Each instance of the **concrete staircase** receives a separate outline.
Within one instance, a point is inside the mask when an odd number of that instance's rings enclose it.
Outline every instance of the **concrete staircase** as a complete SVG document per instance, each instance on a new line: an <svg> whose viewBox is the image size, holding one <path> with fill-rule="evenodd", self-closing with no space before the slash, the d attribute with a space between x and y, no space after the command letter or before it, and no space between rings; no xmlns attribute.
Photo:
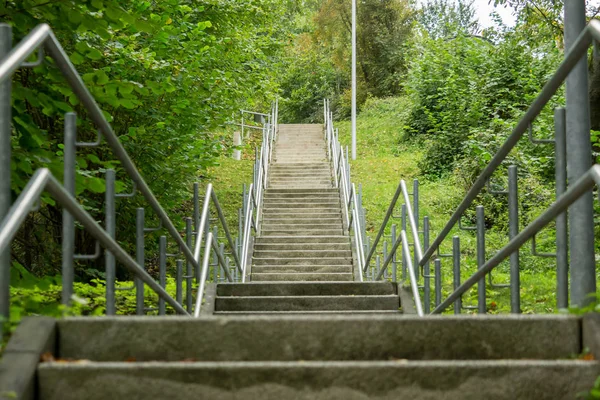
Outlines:
<svg viewBox="0 0 600 400"><path fill-rule="evenodd" d="M83 400L162 400L166 399L281 400L361 400L365 399L468 400L573 400L579 392L589 391L600 372L600 362L576 359L586 346L600 357L600 316L442 316L421 318L409 315L410 299L395 283L354 282L351 241L344 233L339 192L332 187L330 169L326 161L320 126L282 125L265 201L262 230L254 245L251 282L242 284L219 284L207 299L215 313L195 319L182 317L26 318L19 326L0 359L0 399ZM399 313L400 299L404 313Z"/></svg>
<svg viewBox="0 0 600 400"><path fill-rule="evenodd" d="M335 313L398 313L400 304L398 288L395 284L381 283L362 284L354 281L353 258L350 238L344 230L342 208L339 190L334 187L332 169L327 159L326 146L321 125L280 125L279 135L274 151L274 158L270 167L268 188L265 192L260 233L255 240L250 284L222 284L218 286L215 307L216 314Z"/></svg>
<svg viewBox="0 0 600 400"><path fill-rule="evenodd" d="M294 315L290 316L202 317L196 320L182 317L125 317L48 319L36 318L24 320L5 352L0 367L0 390L13 387L6 382L9 377L30 389L31 396L5 398L56 400L162 400L166 399L273 400L291 399L312 400L412 399L425 400L547 400L575 399L576 394L589 389L600 372L599 362L572 359L586 344L585 319L566 316L525 316L437 317L421 318L401 315L381 316ZM36 365L43 352L51 352L57 360ZM23 373L30 365L35 368L28 373Z"/></svg>

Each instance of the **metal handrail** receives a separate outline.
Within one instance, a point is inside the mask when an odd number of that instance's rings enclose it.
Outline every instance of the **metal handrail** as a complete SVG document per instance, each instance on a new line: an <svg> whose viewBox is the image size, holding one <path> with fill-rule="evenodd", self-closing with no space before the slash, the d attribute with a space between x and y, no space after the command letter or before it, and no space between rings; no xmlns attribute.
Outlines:
<svg viewBox="0 0 600 400"><path fill-rule="evenodd" d="M119 245L67 191L51 173L47 168L41 168L36 171L13 205L0 225L0 253L6 250L35 203L39 200L44 191L52 195L60 205L70 212L107 251L111 252L126 268L158 294L159 298L165 301L178 313L184 315L190 314L173 298Z"/></svg>
<svg viewBox="0 0 600 400"><path fill-rule="evenodd" d="M539 94L519 121L505 142L497 152L479 176L454 213L436 238L425 252L419 262L421 267L430 260L433 254L477 196L488 180L525 133L529 132L529 127L542 110L566 79L570 72L584 55L594 39L600 42L600 21L592 19L573 44L555 73L544 86Z"/></svg>
<svg viewBox="0 0 600 400"><path fill-rule="evenodd" d="M170 235L176 242L186 258L195 268L199 268L198 260L188 247L169 217L158 201L124 148L93 97L89 91L61 45L58 41L49 25L41 24L35 28L0 61L0 84L9 79L25 60L37 50L39 46L44 45L49 56L53 58L58 68L63 75L73 91L89 114L90 119L95 123L118 159L141 193L155 212L158 218Z"/></svg>
<svg viewBox="0 0 600 400"><path fill-rule="evenodd" d="M407 261L407 267L410 280L411 289L413 296L418 317L422 317L424 315L423 310L421 299L419 293L418 283L415 272L410 255L410 251L406 233L403 229L400 234L400 240L402 244L404 254Z"/></svg>
<svg viewBox="0 0 600 400"><path fill-rule="evenodd" d="M359 205L355 185L350 182L350 177L348 176L349 166L336 133L333 126L333 115L330 109L329 101L325 98L324 103L324 114L325 122L324 124L328 158L332 163L335 183L336 187L340 188L345 211L344 213L348 232L354 230L357 264L358 262L359 280L363 282L363 272L361 268L365 259L364 248L363 230L360 224Z"/></svg>
<svg viewBox="0 0 600 400"><path fill-rule="evenodd" d="M554 220L565 211L576 201L595 186L600 187L600 165L595 165L579 179L543 213L516 236L462 284L431 312L434 314L440 313L455 301L460 298L463 294L487 274L511 255L549 223Z"/></svg>

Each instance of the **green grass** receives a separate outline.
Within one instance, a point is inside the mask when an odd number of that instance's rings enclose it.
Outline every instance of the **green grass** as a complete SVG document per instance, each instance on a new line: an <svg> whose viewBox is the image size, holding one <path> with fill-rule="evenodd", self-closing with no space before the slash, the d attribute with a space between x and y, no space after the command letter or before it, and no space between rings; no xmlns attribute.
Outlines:
<svg viewBox="0 0 600 400"><path fill-rule="evenodd" d="M458 184L452 175L436 180L428 180L419 175L417 164L426 149L419 142L403 140L405 121L411 106L403 97L369 101L357 119L357 160L351 162L352 181L363 186L363 205L366 210L367 232L371 239L375 238L400 179L404 179L411 191L413 179L420 179L420 217L429 216L432 230L430 236L432 240L450 217L465 194L465 188ZM521 251L521 309L523 313L541 313L556 312L554 260L537 258L530 255L529 247L525 246ZM474 233L454 228L440 248L443 253L451 253L452 236L457 235L461 238L461 277L463 281L476 272L476 241ZM487 285L487 307L490 313L510 312L510 298L509 289L495 289ZM508 242L507 233L493 228L486 234L486 258L488 259ZM442 259L442 292L445 299L451 292L453 283L452 264L451 259ZM508 261L494 269L494 283L509 283ZM343 145L350 145L350 124L347 120L334 123L340 132L340 139ZM463 305L476 305L478 300L475 286L463 296ZM538 241L552 251L550 240L544 240L543 233ZM394 215L399 215L400 205L404 202L400 199ZM400 225L400 220L395 220L388 225L387 235L393 222ZM452 312L452 306L446 311Z"/></svg>

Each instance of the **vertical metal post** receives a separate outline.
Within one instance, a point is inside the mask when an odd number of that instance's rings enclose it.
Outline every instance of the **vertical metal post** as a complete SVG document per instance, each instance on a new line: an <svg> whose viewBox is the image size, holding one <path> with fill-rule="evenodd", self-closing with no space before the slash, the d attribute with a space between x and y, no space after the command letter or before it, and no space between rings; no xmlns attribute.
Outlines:
<svg viewBox="0 0 600 400"><path fill-rule="evenodd" d="M376 263L375 276L376 278L379 274L381 265L380 261L380 257L378 254L376 257Z"/></svg>
<svg viewBox="0 0 600 400"><path fill-rule="evenodd" d="M2 221L8 213L11 205L11 170L10 166L11 156L11 78L5 80L0 86L0 221ZM10 248L8 248L0 254L0 315L8 320L10 307L10 268L11 264L10 253ZM12 30L10 25L6 24L0 24L0 58L2 58L10 52L12 48Z"/></svg>
<svg viewBox="0 0 600 400"><path fill-rule="evenodd" d="M68 306L73 293L74 267L75 228L74 217L63 207L62 214L62 266L61 270L62 274L62 304ZM77 117L75 113L70 112L65 114L64 129L64 147L63 151L64 157L63 184L65 189L71 196L75 197L75 191L76 143L76 125Z"/></svg>
<svg viewBox="0 0 600 400"><path fill-rule="evenodd" d="M145 213L144 208L136 208L136 261L140 267L145 268L145 238L144 234L145 222ZM144 294L144 284L142 280L136 277L135 279L136 293L136 315L145 315Z"/></svg>
<svg viewBox="0 0 600 400"><path fill-rule="evenodd" d="M213 275L213 282L217 283L218 281L218 273L219 265L217 251L213 251L212 253ZM213 238L218 241L218 228L216 225L213 229Z"/></svg>
<svg viewBox="0 0 600 400"><path fill-rule="evenodd" d="M194 230L195 231L197 236L199 227L200 220L199 197L199 182L198 184L197 182L193 184L193 214Z"/></svg>
<svg viewBox="0 0 600 400"><path fill-rule="evenodd" d="M441 303L442 291L442 287L441 264L441 260L437 257L434 262L435 278L435 306L437 307Z"/></svg>
<svg viewBox="0 0 600 400"><path fill-rule="evenodd" d="M570 73L566 81L566 107L568 111L566 117L567 133L567 143L568 181L574 183L591 168L592 156L590 134L590 122L588 84L587 56L584 55ZM570 232L571 300L572 305L584 306L594 299L587 296L596 292L594 241L593 198L591 189L571 206L568 213ZM568 51L586 25L586 17L585 0L571 0L565 2L564 13L565 46Z"/></svg>
<svg viewBox="0 0 600 400"><path fill-rule="evenodd" d="M453 280L454 290L456 291L461 284L461 271L460 264L461 260L460 247L460 238L457 236L453 236L453 274L454 272ZM460 295L454 303L454 314L457 315L461 313L462 309L462 296Z"/></svg>
<svg viewBox="0 0 600 400"><path fill-rule="evenodd" d="M182 299L183 283L182 285L183 275L183 261L181 260L177 260L176 263L176 300L179 304L183 305Z"/></svg>
<svg viewBox="0 0 600 400"><path fill-rule="evenodd" d="M391 263L392 265L392 280L393 282L397 282L397 266L396 257L397 251L393 254ZM391 227L391 241L392 243L396 243L397 237L397 231L396 233L397 227L394 223Z"/></svg>
<svg viewBox="0 0 600 400"><path fill-rule="evenodd" d="M162 288L166 288L166 284L167 250L167 240L166 236L160 236L159 241L159 283ZM159 315L166 315L165 301L159 297Z"/></svg>
<svg viewBox="0 0 600 400"><path fill-rule="evenodd" d="M568 308L569 293L568 288L568 236L567 211L556 218L556 249L557 272L557 308ZM554 113L555 119L555 170L556 192L556 198L558 198L567 190L567 158L566 151L567 147L566 138L566 113L565 108L556 108Z"/></svg>
<svg viewBox="0 0 600 400"><path fill-rule="evenodd" d="M429 314L430 312L430 264L428 260L423 266L424 284L424 313ZM423 220L423 231L424 249L429 248L429 239L430 230L429 221L429 217L425 216Z"/></svg>
<svg viewBox="0 0 600 400"><path fill-rule="evenodd" d="M413 211L414 219L416 227L415 226L417 233L419 230L419 182L416 178L413 182ZM416 251L414 253L414 263L415 275L417 278L417 282L419 279L419 268L420 260ZM415 242L420 241L418 234L414 239Z"/></svg>
<svg viewBox="0 0 600 400"><path fill-rule="evenodd" d="M386 260L388 255L388 242L386 241L384 241L383 246L383 260ZM386 279L388 278L387 267L385 271L384 270L383 278Z"/></svg>
<svg viewBox="0 0 600 400"><path fill-rule="evenodd" d="M518 181L517 166L512 165L508 167L508 201L509 223L509 240L511 240L519 234L519 219L518 186ZM510 257L510 281L511 303L511 313L517 314L520 313L520 273L519 250L516 250Z"/></svg>
<svg viewBox="0 0 600 400"><path fill-rule="evenodd" d="M485 220L484 207L480 205L476 207L477 243L477 264L479 270L485 263ZM482 278L478 283L477 290L478 288L478 311L481 315L486 313L486 289L485 278Z"/></svg>
<svg viewBox="0 0 600 400"><path fill-rule="evenodd" d="M351 29L352 43L352 55L351 78L352 82L351 84L352 88L351 113L351 129L352 151L352 160L356 160L356 124L357 102L357 70L356 66L357 60L357 41L356 37L357 33L357 20L356 16L357 12L357 0L352 0L352 25Z"/></svg>
<svg viewBox="0 0 600 400"><path fill-rule="evenodd" d="M105 207L106 217L105 223L106 231L111 238L115 239L116 226L115 191L115 171L109 168L106 172ZM106 285L106 315L116 315L115 294L116 266L114 255L109 251L105 249L105 263Z"/></svg>
<svg viewBox="0 0 600 400"><path fill-rule="evenodd" d="M192 312L192 277L193 273L192 270L192 263L186 260L186 308L188 312ZM192 249L192 218L186 218L186 244L188 248Z"/></svg>
<svg viewBox="0 0 600 400"><path fill-rule="evenodd" d="M406 204L402 204L401 209L401 230L406 232L407 226L407 213ZM402 280L406 282L407 276L407 263L406 256L404 251L401 252L402 266Z"/></svg>

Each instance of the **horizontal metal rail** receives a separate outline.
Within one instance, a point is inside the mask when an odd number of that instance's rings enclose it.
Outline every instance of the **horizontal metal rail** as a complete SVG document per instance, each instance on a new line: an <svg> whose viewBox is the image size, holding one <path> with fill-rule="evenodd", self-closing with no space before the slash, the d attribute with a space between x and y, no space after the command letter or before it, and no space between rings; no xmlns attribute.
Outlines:
<svg viewBox="0 0 600 400"><path fill-rule="evenodd" d="M156 214L158 218L170 235L177 243L187 260L197 269L199 268L198 260L187 245L141 175L117 137L108 121L71 62L65 51L58 41L49 25L41 24L34 29L0 61L0 84L11 78L12 74L42 45L44 45L48 55L53 58L57 67L63 75L75 94L89 114L89 118L94 122L113 151L115 156L121 163L123 167Z"/></svg>
<svg viewBox="0 0 600 400"><path fill-rule="evenodd" d="M561 196L540 216L531 223L513 239L481 267L469 278L456 289L451 295L432 311L432 315L440 313L457 300L468 290L486 275L516 251L549 223L554 220L583 195L594 187L595 185L600 187L600 165L594 165L591 169L578 180Z"/></svg>
<svg viewBox="0 0 600 400"><path fill-rule="evenodd" d="M7 249L27 216L44 191L52 195L54 199L81 223L84 227L106 250L111 252L115 257L121 263L139 279L147 285L178 313L184 315L190 314L173 298L122 248L64 188L48 169L43 168L36 171L11 208L0 226L0 253Z"/></svg>
<svg viewBox="0 0 600 400"><path fill-rule="evenodd" d="M529 131L530 126L563 83L573 68L586 53L593 39L600 40L600 21L592 19L573 44L555 73L544 86L541 92L532 103L525 114L519 121L508 138L479 176L454 213L419 261L420 267L428 262L463 214L470 206L488 180L525 133Z"/></svg>

